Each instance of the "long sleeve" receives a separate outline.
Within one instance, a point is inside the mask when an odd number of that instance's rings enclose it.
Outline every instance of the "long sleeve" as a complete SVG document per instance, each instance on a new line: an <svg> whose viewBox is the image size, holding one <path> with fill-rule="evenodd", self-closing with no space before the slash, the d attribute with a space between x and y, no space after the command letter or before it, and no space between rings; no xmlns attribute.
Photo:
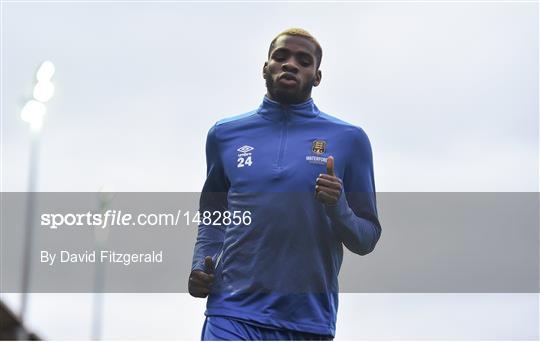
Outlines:
<svg viewBox="0 0 540 342"><path fill-rule="evenodd" d="M230 184L225 174L223 164L220 157L216 134L217 125L214 125L210 130L207 137L206 146L207 178L203 187L200 199L199 211L202 216L205 211L213 212L218 211L222 212L228 209L227 194ZM192 263L192 271L196 269L204 270L204 258L211 255L215 263L218 255L221 251L223 245L224 235L224 230L223 226L216 225L216 226L203 224L202 220L198 227L198 232Z"/></svg>
<svg viewBox="0 0 540 342"><path fill-rule="evenodd" d="M376 195L374 179L372 151L368 137L363 130L359 129L354 135L350 149L351 153L344 174L342 194L336 205L326 205L326 211L332 223L333 227L345 246L351 251L360 255L368 254L373 250L381 234L381 227L378 217L376 203Z"/></svg>

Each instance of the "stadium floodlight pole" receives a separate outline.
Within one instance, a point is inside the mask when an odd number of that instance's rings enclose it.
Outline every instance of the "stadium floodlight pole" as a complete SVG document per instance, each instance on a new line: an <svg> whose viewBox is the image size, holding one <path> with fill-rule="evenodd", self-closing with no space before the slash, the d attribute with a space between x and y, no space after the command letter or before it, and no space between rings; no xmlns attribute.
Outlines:
<svg viewBox="0 0 540 342"><path fill-rule="evenodd" d="M101 340L102 338L103 313L105 282L105 264L100 262L96 262L96 267L94 283L93 319L92 320L92 340ZM102 250L105 250L109 232L109 227L94 227L97 256L95 257L99 258ZM107 211L114 196L111 190L103 186L98 193L99 205L99 211L102 215Z"/></svg>
<svg viewBox="0 0 540 342"><path fill-rule="evenodd" d="M30 280L32 260L33 236L35 205L35 193L37 189L37 176L39 156L40 135L44 117L46 113L46 107L43 103L50 100L54 94L54 88L51 79L55 71L54 63L45 60L41 65L36 74L37 83L35 84L33 95L34 99L27 102L21 112L21 119L29 124L30 130L30 149L29 164L27 202L25 225L25 237L23 255L22 281L21 286L21 298L20 317L21 323L24 327L26 313L28 304L28 296ZM20 336L24 339L28 339L30 336ZM24 328L20 331L24 333Z"/></svg>

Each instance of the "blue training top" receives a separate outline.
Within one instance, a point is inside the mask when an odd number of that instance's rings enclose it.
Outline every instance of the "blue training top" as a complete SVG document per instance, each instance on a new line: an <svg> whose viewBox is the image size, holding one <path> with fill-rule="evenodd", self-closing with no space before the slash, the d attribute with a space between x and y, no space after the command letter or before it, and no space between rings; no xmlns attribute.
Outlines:
<svg viewBox="0 0 540 342"><path fill-rule="evenodd" d="M320 111L311 99L300 104L283 105L266 97L258 109L245 114L217 122L209 131L206 144L207 174L200 201L200 212L228 211L232 222L222 221L223 225L216 225L214 220L200 223L193 258L192 269L204 270L204 256L212 256L215 265L215 281L207 302L206 316L226 316L269 327L334 336L339 290L337 279L343 257L343 245L356 254L365 255L373 250L381 234L381 228L377 214L372 155L369 139L363 130ZM326 158L333 155L335 175L343 180L343 192L336 206L322 204L315 197L315 182L319 174L326 173Z"/></svg>

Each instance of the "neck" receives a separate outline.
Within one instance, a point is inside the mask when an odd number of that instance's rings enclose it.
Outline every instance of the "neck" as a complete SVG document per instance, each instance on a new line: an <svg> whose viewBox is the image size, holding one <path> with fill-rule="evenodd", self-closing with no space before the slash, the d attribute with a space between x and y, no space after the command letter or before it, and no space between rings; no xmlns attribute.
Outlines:
<svg viewBox="0 0 540 342"><path fill-rule="evenodd" d="M287 101L286 99L280 98L274 96L269 92L267 90L266 97L273 101L278 103L282 105L286 105L297 104L302 103L307 101L311 98L311 94L307 94L307 96L299 100L293 101Z"/></svg>

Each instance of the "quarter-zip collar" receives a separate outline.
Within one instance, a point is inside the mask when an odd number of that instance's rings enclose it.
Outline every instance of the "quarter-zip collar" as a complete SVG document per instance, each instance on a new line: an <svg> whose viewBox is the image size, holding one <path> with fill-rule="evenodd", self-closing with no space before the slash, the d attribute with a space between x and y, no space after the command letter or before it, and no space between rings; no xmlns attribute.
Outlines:
<svg viewBox="0 0 540 342"><path fill-rule="evenodd" d="M270 99L265 95L261 104L258 109L258 113L269 120L276 121L280 121L284 120L291 121L304 120L314 118L318 116L320 112L316 105L314 103L312 98L311 98L304 102L297 104L288 104L288 105L277 102Z"/></svg>

